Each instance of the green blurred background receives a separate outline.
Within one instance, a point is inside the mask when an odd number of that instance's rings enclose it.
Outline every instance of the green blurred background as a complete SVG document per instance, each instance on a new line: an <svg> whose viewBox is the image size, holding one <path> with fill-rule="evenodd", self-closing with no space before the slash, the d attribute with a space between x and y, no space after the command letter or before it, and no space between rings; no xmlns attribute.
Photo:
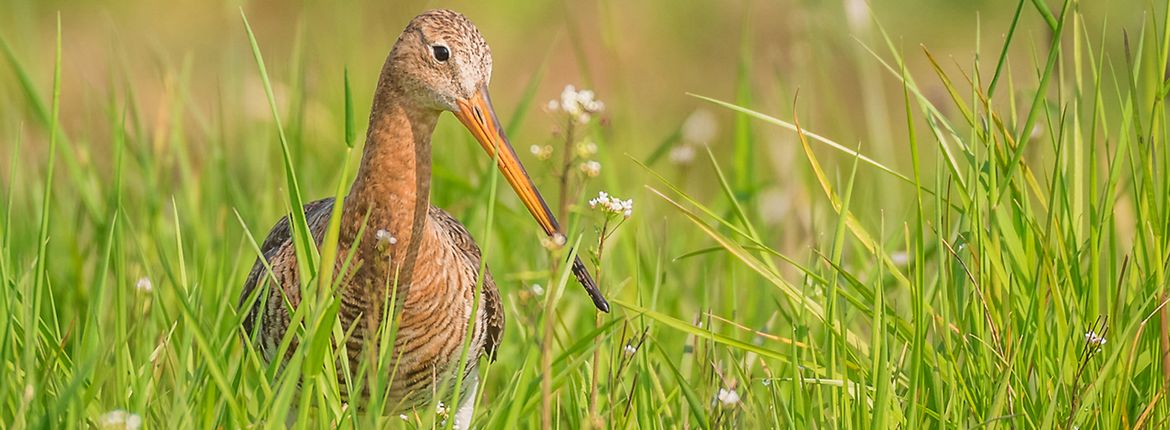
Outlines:
<svg viewBox="0 0 1170 430"><path fill-rule="evenodd" d="M343 71L349 68L360 126L364 130L372 89L387 52L408 19L428 8L444 7L464 12L481 28L494 53L493 98L506 123L528 85L536 83L535 109L529 109L511 138L528 163L535 163L524 148L554 141L555 120L538 108L568 84L594 89L605 103L605 168L623 175L606 177L606 185L616 193L641 195L641 182L615 183L617 179L640 179L642 171L627 157L654 162L652 167L670 169L663 147L692 113L714 118L715 134L709 143L717 158L729 162L736 156L729 142L735 133L746 132L753 144L747 163L732 164L730 175L759 202L764 223L780 223L776 246L787 253L807 251L812 217L796 208L809 208L805 169L792 163L799 150L792 132L751 122L736 124L734 114L686 95L692 93L737 102L780 118L792 118L794 102L802 125L906 173L908 152L899 146L905 134L901 84L865 48L889 58L883 29L896 48L904 51L908 70L938 107L950 104L921 47L928 49L950 75L970 74L978 41L982 79L988 79L1018 3L1013 1L635 1L562 1L438 2L428 1L312 2L255 1L251 2L45 1L4 0L0 33L44 96L51 84L55 14L60 13L63 29L62 123L73 138L87 143L70 147L79 162L110 166L111 118L119 115L111 100L128 101L142 124L127 133L149 131L153 136L128 136L153 142L153 157L179 157L166 149L168 141L181 137L191 146L208 145L207 152L193 151L184 162L195 175L226 174L240 181L242 195L280 187L278 147L258 124L272 122L240 19L240 7L249 16L264 53L286 123L292 124L298 168L309 179L337 172L341 163ZM22 154L32 163L43 164L47 135L37 122L11 67L0 68L0 141L28 141ZM1140 0L1084 2L1078 5L1085 20L1077 26L1103 36L1108 58L1121 62L1123 30L1136 31L1151 18ZM1037 13L1024 13L1008 67L1017 82L1032 83L1051 36ZM881 193L897 180L881 175L859 184L858 207L862 219L877 220L883 209L894 210L893 220L908 212L900 193ZM466 182L457 174L473 146L436 146L437 182ZM716 190L705 167L699 175L680 175L684 188L701 196ZM332 182L305 181L306 196L313 198L330 193ZM0 150L0 172L7 173L11 151ZM436 196L438 206L460 205L445 193ZM444 127L445 139L466 142L465 136ZM209 168L216 156L225 158L226 172ZM1013 89L1026 95L1035 87ZM247 216L256 208L238 207ZM751 164L753 172L735 171Z"/></svg>

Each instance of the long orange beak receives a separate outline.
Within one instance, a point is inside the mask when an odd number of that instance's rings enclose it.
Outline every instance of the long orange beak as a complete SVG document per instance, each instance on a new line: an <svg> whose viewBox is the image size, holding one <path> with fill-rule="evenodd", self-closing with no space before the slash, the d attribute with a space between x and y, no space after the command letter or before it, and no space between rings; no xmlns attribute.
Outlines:
<svg viewBox="0 0 1170 430"><path fill-rule="evenodd" d="M493 107L486 87L481 87L471 99L457 101L459 111L454 114L480 143L488 155L497 159L499 168L508 182L546 234L551 236L559 232L560 226L524 168L503 131ZM572 271L591 298L596 307L603 312L609 312L609 306L581 260L578 256L572 263Z"/></svg>

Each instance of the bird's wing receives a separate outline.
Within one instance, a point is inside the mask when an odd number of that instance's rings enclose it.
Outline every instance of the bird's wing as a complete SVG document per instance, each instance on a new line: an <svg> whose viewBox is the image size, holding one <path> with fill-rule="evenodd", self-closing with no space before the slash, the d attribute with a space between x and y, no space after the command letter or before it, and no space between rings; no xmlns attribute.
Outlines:
<svg viewBox="0 0 1170 430"><path fill-rule="evenodd" d="M504 312L499 292L489 270L484 265L485 269L483 276L482 293L484 308L485 335L483 352L493 361L504 330L505 322ZM461 252L474 264L475 270L479 267L482 258L480 249L471 235L461 223L439 207L431 206L430 214L432 219L442 225L441 231L448 232L456 248Z"/></svg>
<svg viewBox="0 0 1170 430"><path fill-rule="evenodd" d="M262 255L282 283L295 280L295 276L292 280L278 274L295 274L297 265L293 253L279 253L281 249L292 240L289 217L285 216L271 229L261 246ZM239 303L240 309L247 313L243 322L244 332L251 334L260 308L265 301L263 297L251 298L257 288L265 284L261 281L267 278L267 269L261 260L257 258L245 282ZM333 197L309 202L303 208L310 231L315 240L319 241L322 233L327 225L334 203ZM242 308L248 305L250 299L253 304L247 310Z"/></svg>

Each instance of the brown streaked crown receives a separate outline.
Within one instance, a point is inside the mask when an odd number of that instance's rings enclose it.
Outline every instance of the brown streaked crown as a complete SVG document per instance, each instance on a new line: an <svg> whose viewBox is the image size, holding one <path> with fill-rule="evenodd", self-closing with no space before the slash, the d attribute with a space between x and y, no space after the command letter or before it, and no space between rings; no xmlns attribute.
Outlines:
<svg viewBox="0 0 1170 430"><path fill-rule="evenodd" d="M457 110L456 100L471 98L480 87L485 87L490 81L492 66L491 50L475 25L462 14L447 9L436 9L422 13L411 20L393 47L383 69L382 82L400 95L410 97L420 105L431 109L453 111ZM437 59L435 49L439 47L444 48L450 53L446 60Z"/></svg>

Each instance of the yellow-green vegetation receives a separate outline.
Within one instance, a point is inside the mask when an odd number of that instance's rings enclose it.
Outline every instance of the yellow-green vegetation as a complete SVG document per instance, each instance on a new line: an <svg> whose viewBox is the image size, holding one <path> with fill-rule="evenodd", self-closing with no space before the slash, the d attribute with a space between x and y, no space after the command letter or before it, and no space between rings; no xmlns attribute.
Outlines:
<svg viewBox="0 0 1170 430"><path fill-rule="evenodd" d="M468 133L447 114L435 134L433 202L463 221L483 249L503 295L508 325L496 362L485 364L474 427L857 428L1164 428L1170 420L1170 310L1166 309L1170 247L1170 132L1165 102L1170 92L1170 10L1165 1L1004 0L977 2L916 1L566 2L115 2L7 0L0 7L0 414L2 428L409 428L449 426L452 421L432 408L382 416L339 401L331 340L341 335L328 294L317 294L293 334L303 339L283 373L246 344L236 303L267 229L299 203L345 193L358 160L373 86L387 52L408 19L430 6L459 9L477 23L495 52L493 96L509 134L537 183L569 227L564 243L545 238ZM599 316L562 263L568 244L588 260L614 310ZM305 259L301 271L320 275L306 285L324 293L337 281ZM315 255L337 255L336 237L328 237ZM392 373L373 373L369 386L385 387Z"/></svg>

